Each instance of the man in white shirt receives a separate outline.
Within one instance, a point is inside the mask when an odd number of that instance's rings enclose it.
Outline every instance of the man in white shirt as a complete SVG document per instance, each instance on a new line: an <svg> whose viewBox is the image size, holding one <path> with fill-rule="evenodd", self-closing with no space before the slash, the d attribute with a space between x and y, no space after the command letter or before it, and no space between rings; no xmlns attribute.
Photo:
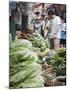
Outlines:
<svg viewBox="0 0 68 90"><path fill-rule="evenodd" d="M43 37L43 24L41 18L40 12L35 12L35 17L33 19L33 31L36 33L40 33Z"/></svg>
<svg viewBox="0 0 68 90"><path fill-rule="evenodd" d="M43 28L41 21L38 19L36 19L34 25L33 24L34 28L34 32L36 33L40 33L41 35L42 26Z"/></svg>
<svg viewBox="0 0 68 90"><path fill-rule="evenodd" d="M60 17L55 15L55 9L52 9L48 11L48 16L49 16L51 20L50 21L50 30L48 35L50 43L50 48L56 50L58 50L59 49L60 39L61 25L61 21Z"/></svg>

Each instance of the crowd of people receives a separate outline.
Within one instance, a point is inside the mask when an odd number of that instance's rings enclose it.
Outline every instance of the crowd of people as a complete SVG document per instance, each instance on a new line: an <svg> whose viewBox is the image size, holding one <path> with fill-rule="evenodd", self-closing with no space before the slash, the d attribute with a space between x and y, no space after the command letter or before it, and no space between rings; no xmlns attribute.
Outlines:
<svg viewBox="0 0 68 90"><path fill-rule="evenodd" d="M60 47L66 47L66 20L65 20L59 16L56 15L55 10L53 7L51 10L50 8L47 12L47 16L46 18L45 14L40 15L40 12L35 12L35 14L34 12L35 16L31 21L31 22L33 26L33 33L39 33L46 39L48 39L50 47L50 49L58 50ZM21 20L22 20L19 6L18 4L15 10L12 10L11 14L10 27L10 31L13 38L11 39L14 40L17 28L18 29L20 30L21 28Z"/></svg>
<svg viewBox="0 0 68 90"><path fill-rule="evenodd" d="M37 32L41 34L46 40L47 38L50 44L50 49L58 50L60 47L66 47L66 21L58 16L56 16L54 7L53 9L50 9L47 13L48 15L46 19L45 16L46 15L41 15L41 18L39 18L40 16L39 17L39 12L35 13L36 15L34 22L35 21L33 24L33 26L34 32L38 33Z"/></svg>

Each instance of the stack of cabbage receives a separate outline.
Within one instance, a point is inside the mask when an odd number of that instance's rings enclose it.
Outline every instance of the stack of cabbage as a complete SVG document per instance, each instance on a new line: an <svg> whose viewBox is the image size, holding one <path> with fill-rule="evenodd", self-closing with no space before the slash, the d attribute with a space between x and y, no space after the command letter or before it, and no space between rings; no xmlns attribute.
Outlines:
<svg viewBox="0 0 68 90"><path fill-rule="evenodd" d="M38 59L37 55L32 51L32 45L30 41L26 40L22 39L24 40L15 40L14 42L10 43L10 80L9 78L10 82L10 88L18 88L33 87L39 87L43 86L43 79L41 75L41 66L37 63Z"/></svg>

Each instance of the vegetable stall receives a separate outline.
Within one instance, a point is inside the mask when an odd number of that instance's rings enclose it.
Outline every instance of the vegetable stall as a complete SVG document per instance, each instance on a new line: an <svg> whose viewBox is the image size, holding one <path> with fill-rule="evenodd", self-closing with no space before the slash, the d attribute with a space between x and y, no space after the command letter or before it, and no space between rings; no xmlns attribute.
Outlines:
<svg viewBox="0 0 68 90"><path fill-rule="evenodd" d="M10 88L17 88L34 87L39 87L61 85L65 85L66 83L66 49L64 48L60 48L60 50L56 52L49 49L48 44L48 42L39 34L34 35L33 33L33 35L29 34L26 34L27 38L14 40L13 42L10 42L10 63L9 68L10 68L9 72L10 80L9 78L10 84Z"/></svg>

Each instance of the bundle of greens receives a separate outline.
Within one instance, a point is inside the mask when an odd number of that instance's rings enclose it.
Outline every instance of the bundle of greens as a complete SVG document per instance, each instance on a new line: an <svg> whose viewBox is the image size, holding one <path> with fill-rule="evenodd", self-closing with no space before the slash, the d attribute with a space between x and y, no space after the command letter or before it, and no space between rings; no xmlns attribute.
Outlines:
<svg viewBox="0 0 68 90"><path fill-rule="evenodd" d="M18 88L33 87L38 87L43 86L43 79L41 75L41 66L37 63L38 59L37 55L32 51L32 45L30 41L26 40L22 39L24 40L16 40L13 42L11 42L10 47L10 72L9 70L10 74L10 80L9 78L10 82L10 88Z"/></svg>
<svg viewBox="0 0 68 90"><path fill-rule="evenodd" d="M57 53L47 57L46 62L51 65L52 65L57 74L57 76L60 75L66 75L66 50L63 48L61 48Z"/></svg>
<svg viewBox="0 0 68 90"><path fill-rule="evenodd" d="M46 48L47 47L48 47L47 43L42 36L38 33L35 35L31 35L28 37L28 41L29 39L31 41L33 46L40 49L40 51L44 51Z"/></svg>

